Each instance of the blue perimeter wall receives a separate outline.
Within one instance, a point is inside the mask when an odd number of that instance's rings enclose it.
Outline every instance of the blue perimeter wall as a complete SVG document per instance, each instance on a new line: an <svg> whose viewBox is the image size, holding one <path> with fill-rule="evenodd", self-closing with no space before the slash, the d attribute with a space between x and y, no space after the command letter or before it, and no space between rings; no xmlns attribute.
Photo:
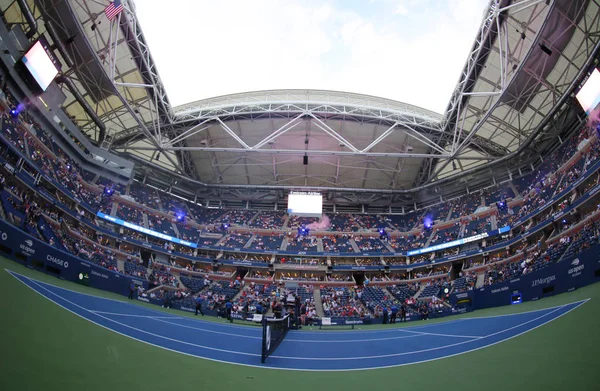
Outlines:
<svg viewBox="0 0 600 391"><path fill-rule="evenodd" d="M436 314L430 314L431 317L438 317L480 309L511 304L511 295L516 291L521 293L524 301L529 301L570 291L600 281L600 245L596 245L578 255L549 266L541 270L498 284L460 293L451 294L449 300L454 310ZM1 254L29 267L73 282L81 282L80 273L90 276L85 285L123 295L128 295L131 282L148 289L148 281L111 271L57 249L27 234L3 220L0 220L0 250ZM382 323L380 319L333 318L331 323L339 325L374 323ZM161 306L162 300L144 300ZM185 311L192 311L192 308L179 308Z"/></svg>
<svg viewBox="0 0 600 391"><path fill-rule="evenodd" d="M69 281L80 282L80 274L87 275L88 279L84 281L86 285L123 295L128 295L130 286L132 282L147 289L149 285L147 281L131 276L127 276L98 266L91 262L81 259L63 251L55 248L27 234L3 220L0 220L0 253L31 268L36 269Z"/></svg>

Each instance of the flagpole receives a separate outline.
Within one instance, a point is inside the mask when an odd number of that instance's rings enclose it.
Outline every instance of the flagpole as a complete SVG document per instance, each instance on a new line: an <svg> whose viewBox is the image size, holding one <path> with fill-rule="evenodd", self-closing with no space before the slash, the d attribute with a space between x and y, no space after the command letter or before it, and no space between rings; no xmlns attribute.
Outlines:
<svg viewBox="0 0 600 391"><path fill-rule="evenodd" d="M114 60L112 66L112 80L114 83L115 79L115 70L117 58L117 51L118 45L119 29L121 16L121 12L120 11L117 17L116 28L115 36L114 49Z"/></svg>

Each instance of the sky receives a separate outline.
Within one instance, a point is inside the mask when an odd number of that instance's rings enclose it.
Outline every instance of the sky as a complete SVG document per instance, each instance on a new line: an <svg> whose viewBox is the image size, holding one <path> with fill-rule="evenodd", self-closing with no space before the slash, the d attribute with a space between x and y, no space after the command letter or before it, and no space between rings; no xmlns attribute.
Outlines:
<svg viewBox="0 0 600 391"><path fill-rule="evenodd" d="M207 98L236 93L272 89L323 89L365 94L401 101L443 114L474 42L489 0L190 0L135 0L135 10L172 106L176 106Z"/></svg>

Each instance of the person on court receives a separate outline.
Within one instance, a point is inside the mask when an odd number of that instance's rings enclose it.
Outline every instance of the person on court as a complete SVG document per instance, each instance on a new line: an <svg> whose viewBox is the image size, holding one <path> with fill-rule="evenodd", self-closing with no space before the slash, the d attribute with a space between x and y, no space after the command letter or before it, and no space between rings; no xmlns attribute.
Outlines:
<svg viewBox="0 0 600 391"><path fill-rule="evenodd" d="M406 308L404 304L402 304L400 310L400 322L406 322Z"/></svg>
<svg viewBox="0 0 600 391"><path fill-rule="evenodd" d="M395 324L398 311L398 308L396 304L392 304L391 309L390 325L391 324Z"/></svg>
<svg viewBox="0 0 600 391"><path fill-rule="evenodd" d="M233 322L232 313L233 304L232 303L229 299L225 305L226 309L227 318L230 322L231 323Z"/></svg>
<svg viewBox="0 0 600 391"><path fill-rule="evenodd" d="M129 297L128 297L130 300L133 299L134 293L136 289L136 287L133 281L132 281L129 288L130 292L129 293Z"/></svg>
<svg viewBox="0 0 600 391"><path fill-rule="evenodd" d="M281 319L282 318L282 314L283 308L280 302L278 301L276 301L273 306L274 317L277 319Z"/></svg>
<svg viewBox="0 0 600 391"><path fill-rule="evenodd" d="M202 310L202 299L200 295L198 295L195 300L196 305L195 308L195 315L199 315L198 314L199 311L203 317L204 316L204 312Z"/></svg>

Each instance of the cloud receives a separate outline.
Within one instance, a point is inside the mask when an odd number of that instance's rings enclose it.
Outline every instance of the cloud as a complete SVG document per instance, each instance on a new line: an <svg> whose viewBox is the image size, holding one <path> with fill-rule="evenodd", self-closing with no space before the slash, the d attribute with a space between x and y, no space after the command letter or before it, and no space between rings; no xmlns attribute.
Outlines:
<svg viewBox="0 0 600 391"><path fill-rule="evenodd" d="M303 89L327 89L367 94L401 101L439 112L444 111L452 91L456 84L479 25L487 0L455 0L449 4L445 2L435 3L431 0L379 1L375 3L332 0L324 3L314 0L268 0L213 2L170 0L171 7L164 7L162 0L136 1L137 13L152 54L172 104L178 105L201 99L227 94L257 90L294 88ZM400 20L394 11L406 12Z"/></svg>
<svg viewBox="0 0 600 391"><path fill-rule="evenodd" d="M396 6L394 13L394 14L398 15L405 16L409 14L409 12L405 5L401 3Z"/></svg>

